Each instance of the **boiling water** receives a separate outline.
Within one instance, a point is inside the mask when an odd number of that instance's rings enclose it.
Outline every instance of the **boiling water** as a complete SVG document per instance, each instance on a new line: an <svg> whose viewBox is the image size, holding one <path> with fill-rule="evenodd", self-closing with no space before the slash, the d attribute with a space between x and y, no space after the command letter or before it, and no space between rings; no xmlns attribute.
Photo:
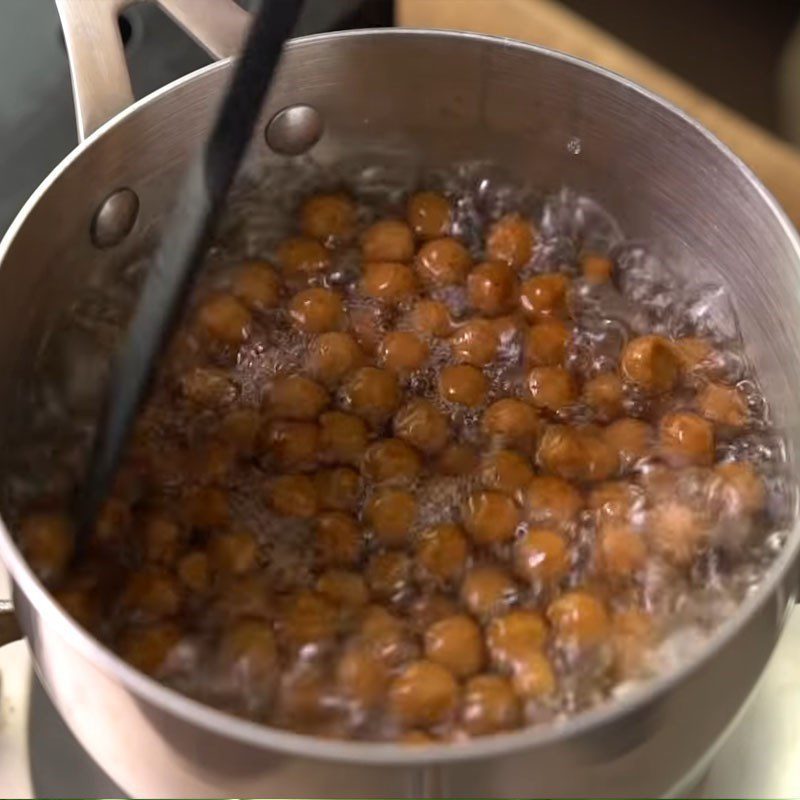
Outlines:
<svg viewBox="0 0 800 800"><path fill-rule="evenodd" d="M645 333L708 338L718 348L718 377L746 393L751 421L743 434L719 442L716 459L747 460L756 466L768 489L767 507L756 532L733 514L721 517L712 547L698 559L689 573L679 573L652 558L641 583L639 604L662 622L662 634L637 680L671 668L694 653L747 594L756 590L782 545L793 513L793 487L788 478L784 442L772 427L767 406L745 354L731 302L724 289L715 285L688 286L671 274L649 246L628 241L612 217L590 199L566 190L545 198L486 164L470 164L421 176L408 169L377 164L343 164L334 169L310 163L271 165L263 175L246 175L232 199L195 299L224 284L232 268L246 258L272 259L280 239L292 233L297 205L313 191L345 187L358 203L361 224L383 216L402 216L407 195L421 185L442 190L454 203L453 234L468 246L476 262L481 260L486 227L509 210L534 219L541 233L533 258L519 277L560 270L573 278L573 315L578 331L568 348L567 367L583 379L618 367L622 348L631 337ZM46 341L26 399L27 426L7 453L2 497L5 514L12 523L35 501L65 502L81 473L107 371L108 357L121 333L148 259L144 256L113 275L100 277L72 306ZM260 500L263 480L272 467L268 461L237 473L230 489L236 519L259 536L261 567L272 589L279 593L314 584L312 523L277 516ZM239 403L257 408L268 384L279 373L302 369L310 338L292 327L284 308L262 314L245 346L221 358L239 386ZM258 698L232 699L231 675L213 668L216 643L212 626L197 618L186 622L187 630L170 682L183 691L258 719ZM501 397L523 395L524 377L519 338L511 335L502 343L499 357L485 370L492 383L486 403L478 409L446 409L457 438L481 448L480 420L486 404ZM528 707L527 720L535 722L576 712L630 687L595 678L596 663L560 663L561 687L553 703ZM142 425L154 424L164 441L165 462L176 430L188 444L199 442L216 420L211 412L188 414L170 405L170 385L166 376L157 387ZM419 507L416 529L458 518L458 509L477 485L475 477L428 477L416 486ZM372 314L380 330L405 326L404 317L356 294L359 261L356 247L337 256L334 267L318 283L341 290L348 306ZM434 343L427 365L413 377L406 391L439 404L436 375L452 358L448 344ZM569 580L576 587L589 580L596 525L587 511L572 533L577 555ZM615 285L592 286L580 279L579 254L586 250L610 255L617 266ZM466 288L458 286L432 292L459 320L467 311ZM647 397L627 395L626 414L647 419L655 414ZM170 357L168 369L185 369L202 362L200 353L190 347ZM520 586L510 604L536 607L541 591ZM589 410L579 402L568 409L564 422L589 420ZM688 498L706 489L687 475L679 489ZM488 553L493 560L508 561L509 544ZM391 737L391 728L359 731L362 736ZM399 608L412 600L410 590L393 599ZM653 467L647 459L634 468L641 474ZM334 693L325 696L332 707L343 702ZM105 633L113 639L113 621Z"/></svg>

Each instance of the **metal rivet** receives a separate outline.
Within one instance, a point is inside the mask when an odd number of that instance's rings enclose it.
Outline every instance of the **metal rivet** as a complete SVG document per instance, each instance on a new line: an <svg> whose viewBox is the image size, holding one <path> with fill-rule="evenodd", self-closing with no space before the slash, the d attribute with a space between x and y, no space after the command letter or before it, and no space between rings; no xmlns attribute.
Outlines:
<svg viewBox="0 0 800 800"><path fill-rule="evenodd" d="M115 190L99 206L92 221L91 230L92 241L96 247L104 249L112 247L123 241L132 229L138 216L139 202L137 195L129 188Z"/></svg>
<svg viewBox="0 0 800 800"><path fill-rule="evenodd" d="M318 111L309 105L297 104L285 108L275 114L266 127L265 136L268 146L274 151L281 154L295 156L305 153L319 141L323 132L323 124L321 116Z"/></svg>

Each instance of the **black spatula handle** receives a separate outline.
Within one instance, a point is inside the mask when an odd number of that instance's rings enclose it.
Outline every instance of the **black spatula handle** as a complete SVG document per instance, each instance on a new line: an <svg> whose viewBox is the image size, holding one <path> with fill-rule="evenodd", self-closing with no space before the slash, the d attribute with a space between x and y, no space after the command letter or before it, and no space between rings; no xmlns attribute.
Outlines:
<svg viewBox="0 0 800 800"><path fill-rule="evenodd" d="M86 480L77 500L78 545L88 535L110 487L139 409L149 391L158 360L173 329L206 251L213 228L250 140L284 44L291 34L301 10L302 0L264 0L254 18L242 53L202 154L191 166L164 229L160 244L147 276L124 341L114 364L107 398L97 431Z"/></svg>

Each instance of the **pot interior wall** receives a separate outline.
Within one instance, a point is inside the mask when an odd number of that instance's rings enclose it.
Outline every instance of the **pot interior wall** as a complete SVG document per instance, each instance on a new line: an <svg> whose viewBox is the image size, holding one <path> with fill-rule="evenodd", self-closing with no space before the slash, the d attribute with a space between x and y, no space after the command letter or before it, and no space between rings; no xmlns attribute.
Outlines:
<svg viewBox="0 0 800 800"><path fill-rule="evenodd" d="M791 238L763 195L746 174L696 128L639 91L579 64L511 43L465 37L397 32L299 40L289 48L264 119L291 103L309 103L320 112L326 129L312 155L323 162L374 153L416 166L486 158L546 192L565 185L594 197L615 216L628 236L654 243L672 269L692 280L721 283L728 287L739 315L742 332L779 426L786 431L792 452L800 435L795 410L800 380L800 271ZM104 280L150 246L181 169L202 140L229 68L222 63L198 73L142 105L80 152L41 196L12 241L0 272L0 369L6 378L0 387L4 423L0 435L6 439L30 413L22 390L53 318L93 281ZM94 210L111 191L124 185L135 190L142 204L135 232L119 247L101 252L92 246L89 233ZM250 156L257 161L276 158L258 135Z"/></svg>

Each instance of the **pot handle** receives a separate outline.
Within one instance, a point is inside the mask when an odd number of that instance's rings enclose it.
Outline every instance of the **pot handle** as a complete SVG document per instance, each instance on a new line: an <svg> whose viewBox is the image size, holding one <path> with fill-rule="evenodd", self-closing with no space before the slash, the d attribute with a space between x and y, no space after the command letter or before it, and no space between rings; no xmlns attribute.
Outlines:
<svg viewBox="0 0 800 800"><path fill-rule="evenodd" d="M79 139L83 141L102 125L135 101L117 21L119 14L134 0L56 0L64 36L70 67ZM214 58L225 58L236 54L247 29L249 14L232 0L154 0L161 8Z"/></svg>

